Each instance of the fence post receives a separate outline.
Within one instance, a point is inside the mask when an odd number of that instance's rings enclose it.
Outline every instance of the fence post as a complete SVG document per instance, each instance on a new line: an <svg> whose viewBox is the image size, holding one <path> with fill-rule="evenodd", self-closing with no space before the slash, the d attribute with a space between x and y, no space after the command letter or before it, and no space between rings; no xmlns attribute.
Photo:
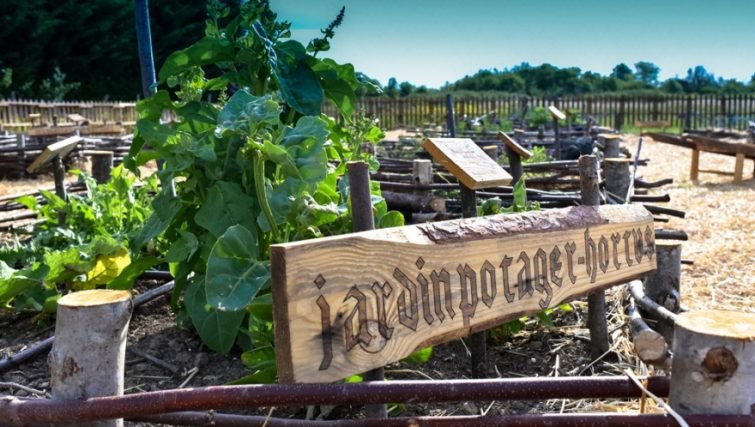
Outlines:
<svg viewBox="0 0 755 427"><path fill-rule="evenodd" d="M366 162L360 161L354 161L347 164L349 183L353 230L355 232L374 230L374 220L372 208L369 178L369 167ZM384 404L376 404L374 405L366 405L366 413L369 418L387 418L387 406ZM378 367L367 372L364 375L364 381L384 381L384 367Z"/></svg>
<svg viewBox="0 0 755 427"><path fill-rule="evenodd" d="M692 128L692 99L691 95L687 95L686 100L686 109L685 116L684 131L691 130Z"/></svg>
<svg viewBox="0 0 755 427"><path fill-rule="evenodd" d="M80 400L92 397L115 396L123 396L126 340L129 322L133 306L130 292L99 289L71 293L61 298L58 303L54 343L48 359L51 373L51 394L53 400ZM123 425L123 419L117 419L96 422L86 425L100 427L114 427Z"/></svg>
<svg viewBox="0 0 755 427"><path fill-rule="evenodd" d="M717 310L685 312L678 316L673 344L673 360L669 399L670 406L679 414L740 414L752 416L755 404L755 314L741 312Z"/></svg>
<svg viewBox="0 0 755 427"><path fill-rule="evenodd" d="M622 94L619 98L619 107L618 111L615 116L614 125L614 129L619 130L623 127L625 115L625 105L626 99Z"/></svg>
<svg viewBox="0 0 755 427"><path fill-rule="evenodd" d="M25 176L26 160L26 135L22 133L18 133L16 136L17 142L18 155L18 159L19 177Z"/></svg>
<svg viewBox="0 0 755 427"><path fill-rule="evenodd" d="M605 293L603 289L589 293L588 298L588 327L590 331L590 344L591 356L594 360L609 350L606 318ZM599 206L600 202L599 185L599 165L596 157L592 155L583 155L579 159L580 185L582 204L588 206Z"/></svg>
<svg viewBox="0 0 755 427"><path fill-rule="evenodd" d="M449 131L450 137L456 137L455 122L454 109L452 96L450 93L446 95L447 122L447 126Z"/></svg>

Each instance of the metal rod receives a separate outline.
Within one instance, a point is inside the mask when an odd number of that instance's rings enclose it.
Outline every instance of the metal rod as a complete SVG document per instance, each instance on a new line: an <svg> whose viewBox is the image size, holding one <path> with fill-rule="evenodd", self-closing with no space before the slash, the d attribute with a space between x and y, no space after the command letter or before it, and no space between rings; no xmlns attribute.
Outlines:
<svg viewBox="0 0 755 427"><path fill-rule="evenodd" d="M641 397L643 393L628 377L611 377L511 378L503 379L424 381L400 381L347 384L286 384L219 386L137 393L121 396L101 397L78 401L26 400L10 396L0 399L0 418L11 426L50 423L78 423L104 419L134 417L179 411L241 408L275 406L334 405L354 405L393 402L447 402L465 400L525 400ZM668 396L670 381L668 377L647 377L648 390L661 397Z"/></svg>
<svg viewBox="0 0 755 427"><path fill-rule="evenodd" d="M368 231L374 229L374 218L372 208L371 195L370 188L369 167L367 163L363 161L353 161L347 163L350 193L350 197L352 220L352 228L354 232ZM369 418L387 418L387 407L385 403L380 404L368 405L365 407L366 413ZM384 381L384 367L378 367L365 373L363 377L365 381Z"/></svg>
<svg viewBox="0 0 755 427"><path fill-rule="evenodd" d="M172 425L201 426L212 425L218 427L303 427L307 426L360 427L386 427L431 426L435 427L456 426L578 426L674 427L678 425L672 417L660 414L606 413L572 414L532 414L489 416L439 416L397 417L384 420L324 420L320 421L274 418L263 416L249 416L208 412L181 412L176 413L130 418L126 421L168 424ZM752 426L752 417L747 415L685 415L684 419L691 426L705 426L724 425L733 427L738 426Z"/></svg>

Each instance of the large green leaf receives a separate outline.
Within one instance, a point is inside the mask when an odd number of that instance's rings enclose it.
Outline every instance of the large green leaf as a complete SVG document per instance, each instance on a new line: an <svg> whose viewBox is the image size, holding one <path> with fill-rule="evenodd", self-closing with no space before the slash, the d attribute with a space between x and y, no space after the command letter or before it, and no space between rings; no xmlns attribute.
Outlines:
<svg viewBox="0 0 755 427"><path fill-rule="evenodd" d="M4 261L0 261L0 307L5 305L16 296L25 292L33 288L41 288L44 279L49 271L49 267L43 264L36 263L32 266L22 270L16 270L8 266Z"/></svg>
<svg viewBox="0 0 755 427"><path fill-rule="evenodd" d="M196 223L209 231L214 237L218 238L226 232L233 225L240 224L249 230L254 230L254 223L258 209L256 201L244 192L238 183L219 181L208 190L206 199L194 218Z"/></svg>
<svg viewBox="0 0 755 427"><path fill-rule="evenodd" d="M205 37L194 44L185 49L177 51L170 55L166 60L159 73L159 78L160 82L164 82L169 77L176 75L192 67L234 60L235 49L229 40L209 37Z"/></svg>
<svg viewBox="0 0 755 427"><path fill-rule="evenodd" d="M184 295L188 314L203 343L213 350L223 354L228 353L233 346L246 312L241 311L235 312L226 312L215 309L208 305L203 284L204 278L200 276L188 286Z"/></svg>
<svg viewBox="0 0 755 427"><path fill-rule="evenodd" d="M327 154L324 148L328 133L326 122L318 117L306 116L299 119L295 128L285 127L281 135L280 145L286 147L289 154L294 160L302 180L307 183L316 184L325 178L328 172Z"/></svg>
<svg viewBox="0 0 755 427"><path fill-rule="evenodd" d="M282 96L285 102L298 112L304 115L319 115L324 97L323 91L318 78L308 63L308 56L303 45L297 41L291 40L275 44L268 38L261 22L255 22L252 27L255 34L264 46L272 72L278 84Z"/></svg>
<svg viewBox="0 0 755 427"><path fill-rule="evenodd" d="M132 288L134 283L140 275L150 268L159 263L161 259L151 256L145 256L132 261L118 276L107 284L108 289L124 290Z"/></svg>
<svg viewBox="0 0 755 427"><path fill-rule="evenodd" d="M290 106L303 115L319 115L324 97L323 90L315 73L309 66L305 49L298 41L290 40L278 44L274 47L275 57L271 56L270 61L284 99Z"/></svg>
<svg viewBox="0 0 755 427"><path fill-rule="evenodd" d="M241 225L236 225L229 228L217 241L213 247L208 260L205 284L207 300L212 307L223 311L235 311L242 310L249 305L259 290L270 278L269 262L258 260L258 244L256 236L250 231Z"/></svg>
<svg viewBox="0 0 755 427"><path fill-rule="evenodd" d="M340 65L331 59L324 59L317 62L313 67L324 91L325 96L332 101L345 117L351 117L354 111L356 103L356 97L355 88L359 86L353 66L349 64Z"/></svg>
<svg viewBox="0 0 755 427"><path fill-rule="evenodd" d="M181 203L179 199L163 192L157 195L153 202L153 213L136 235L133 240L131 246L133 250L137 250L148 242L162 233L170 224L181 208Z"/></svg>
<svg viewBox="0 0 755 427"><path fill-rule="evenodd" d="M217 122L217 131L219 135L226 130L231 130L244 133L249 136L253 135L256 129L271 125L275 125L279 123L280 110L278 104L273 100L271 96L254 96L243 90L239 90L230 98L218 115Z"/></svg>

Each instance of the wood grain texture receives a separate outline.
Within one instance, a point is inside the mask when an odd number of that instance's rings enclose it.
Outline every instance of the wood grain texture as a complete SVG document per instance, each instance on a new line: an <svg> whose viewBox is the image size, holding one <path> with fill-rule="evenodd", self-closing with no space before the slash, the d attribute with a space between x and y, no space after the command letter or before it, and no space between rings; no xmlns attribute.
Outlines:
<svg viewBox="0 0 755 427"><path fill-rule="evenodd" d="M652 214L637 205L615 205L596 208L584 206L538 212L465 219L379 230L271 246L274 312L278 373L281 382L330 382L402 359L417 349L469 335L525 314L531 314L612 284L625 282L656 268Z"/></svg>
<svg viewBox="0 0 755 427"><path fill-rule="evenodd" d="M468 138L426 138L422 146L439 162L467 187L474 190L506 185L511 183L512 177L498 164L489 157L478 145Z"/></svg>
<svg viewBox="0 0 755 427"><path fill-rule="evenodd" d="M42 152L27 169L27 173L33 173L35 172L48 163L56 156L64 157L71 151L72 151L79 142L83 141L83 137L75 136L51 144L45 148Z"/></svg>

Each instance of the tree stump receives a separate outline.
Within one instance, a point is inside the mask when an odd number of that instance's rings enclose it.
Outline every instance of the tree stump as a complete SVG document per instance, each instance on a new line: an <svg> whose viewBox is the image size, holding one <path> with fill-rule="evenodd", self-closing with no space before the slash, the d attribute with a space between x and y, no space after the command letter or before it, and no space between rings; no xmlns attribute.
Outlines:
<svg viewBox="0 0 755 427"><path fill-rule="evenodd" d="M51 374L52 399L56 400L87 399L85 398L123 395L126 340L129 321L133 306L131 295L128 291L100 290L89 290L71 293L61 298L58 303L54 345L48 358ZM90 426L104 427L123 426L123 420L110 420L88 424Z"/></svg>
<svg viewBox="0 0 755 427"><path fill-rule="evenodd" d="M673 344L673 360L671 384L669 397L671 407L681 414L705 413L712 414L739 414L744 415L755 414L755 314L717 310L707 310L683 313L678 317Z"/></svg>
<svg viewBox="0 0 755 427"><path fill-rule="evenodd" d="M412 164L413 168L413 182L416 184L425 185L429 185L433 183L433 169L431 160L425 159L415 159Z"/></svg>
<svg viewBox="0 0 755 427"><path fill-rule="evenodd" d="M114 161L114 156L112 151L94 151L90 153L92 161L92 175L95 179L97 183L102 184L107 182L111 177Z"/></svg>
<svg viewBox="0 0 755 427"><path fill-rule="evenodd" d="M604 160L605 178L605 186L607 191L618 197L623 201L627 201L630 184L630 175L629 166L632 160L623 158L615 158L607 158Z"/></svg>
<svg viewBox="0 0 755 427"><path fill-rule="evenodd" d="M680 242L656 240L657 270L644 279L643 288L646 296L661 306L673 313L680 313L680 298L681 255L682 247ZM647 312L646 317L654 325L654 329L662 335L669 342L673 342L674 324L652 312Z"/></svg>

